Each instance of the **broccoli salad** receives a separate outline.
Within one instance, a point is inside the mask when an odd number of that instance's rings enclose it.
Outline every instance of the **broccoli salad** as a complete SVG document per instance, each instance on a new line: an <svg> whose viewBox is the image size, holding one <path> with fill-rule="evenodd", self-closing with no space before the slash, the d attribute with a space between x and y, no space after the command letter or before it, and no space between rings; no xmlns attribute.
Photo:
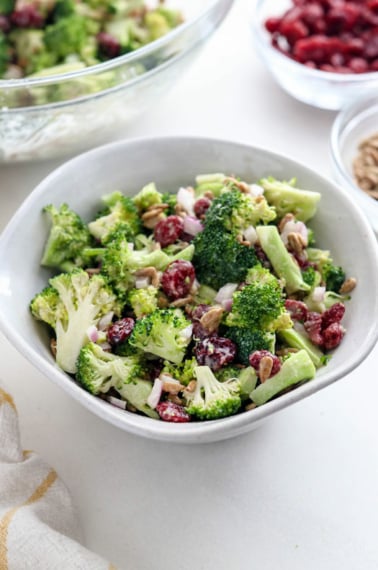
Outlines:
<svg viewBox="0 0 378 570"><path fill-rule="evenodd" d="M158 190L154 183L149 183L132 198L117 190L103 197L98 215L87 223L67 205L47 205L44 209L51 226L40 263L54 272L46 288L32 299L30 306L32 316L48 325L51 337L51 349L58 365L88 391L125 410L169 422L181 422L215 420L253 409L314 378L317 369L325 365L346 334L342 322L346 302L356 284L355 277L347 277L342 267L335 264L329 251L316 247L316 237L307 224L315 216L320 193L297 188L295 179L287 182L268 177L251 184L224 174L197 175L194 186L182 187L174 194Z"/></svg>
<svg viewBox="0 0 378 570"><path fill-rule="evenodd" d="M133 51L163 36L182 22L182 16L179 11L167 8L161 0L155 8L149 8L144 0L0 0L0 79L18 79L26 76L35 77L76 71Z"/></svg>

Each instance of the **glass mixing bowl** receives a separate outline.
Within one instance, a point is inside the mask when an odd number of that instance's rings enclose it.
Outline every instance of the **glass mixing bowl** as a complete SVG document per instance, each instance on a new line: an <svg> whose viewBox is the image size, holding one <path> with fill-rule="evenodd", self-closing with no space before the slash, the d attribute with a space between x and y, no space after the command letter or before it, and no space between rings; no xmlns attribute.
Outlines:
<svg viewBox="0 0 378 570"><path fill-rule="evenodd" d="M185 19L184 23L159 39L131 53L75 72L30 79L0 80L0 162L12 162L51 158L95 146L109 139L115 131L120 129L160 98L162 94L180 78L187 66L198 53L199 49L220 25L234 0L170 0L165 5L181 10Z"/></svg>

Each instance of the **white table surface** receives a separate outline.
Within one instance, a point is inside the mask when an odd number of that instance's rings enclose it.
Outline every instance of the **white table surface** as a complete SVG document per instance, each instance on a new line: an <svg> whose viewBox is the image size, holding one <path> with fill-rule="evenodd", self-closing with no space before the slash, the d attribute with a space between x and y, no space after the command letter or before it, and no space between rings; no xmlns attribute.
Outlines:
<svg viewBox="0 0 378 570"><path fill-rule="evenodd" d="M378 569L378 442L378 382L378 346L360 367L343 380L278 415L250 434L217 444L182 446L152 442L125 433L107 424L84 409L33 368L4 338L0 337L0 375L12 393L19 408L24 447L36 450L56 469L72 492L84 530L86 545L109 559L121 569L146 570L370 570ZM175 134L208 135L256 144L289 155L326 175L330 174L328 139L334 113L307 107L282 92L265 70L252 48L247 21L248 0L238 0L222 27L209 42L194 65L176 87L159 103L124 132L124 136ZM61 161L0 167L0 228L4 226L15 210L36 184Z"/></svg>

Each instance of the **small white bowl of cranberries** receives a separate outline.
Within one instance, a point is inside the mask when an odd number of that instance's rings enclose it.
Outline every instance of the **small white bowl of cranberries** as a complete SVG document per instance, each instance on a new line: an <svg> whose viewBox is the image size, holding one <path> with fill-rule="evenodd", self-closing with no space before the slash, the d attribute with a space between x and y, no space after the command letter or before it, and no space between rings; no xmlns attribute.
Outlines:
<svg viewBox="0 0 378 570"><path fill-rule="evenodd" d="M374 0L258 0L252 15L252 25L255 44L266 65L281 87L293 96L303 102L324 109L337 110L358 96L363 90L365 94L376 92L378 88L378 2Z"/></svg>

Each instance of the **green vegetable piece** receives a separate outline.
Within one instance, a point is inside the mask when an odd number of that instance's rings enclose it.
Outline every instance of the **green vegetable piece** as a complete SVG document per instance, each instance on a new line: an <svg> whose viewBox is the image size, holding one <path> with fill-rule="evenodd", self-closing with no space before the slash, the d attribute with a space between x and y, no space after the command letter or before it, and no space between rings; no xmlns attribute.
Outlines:
<svg viewBox="0 0 378 570"><path fill-rule="evenodd" d="M147 402L147 401L152 389L152 385L149 381L141 379L137 379L133 382L127 383L120 383L115 385L115 388L124 400L125 400L138 410L150 417L154 419L159 419L159 416L155 410L151 409Z"/></svg>
<svg viewBox="0 0 378 570"><path fill-rule="evenodd" d="M249 356L257 350L269 350L270 352L274 352L275 338L275 334L271 332L265 332L261 330L251 329L243 327L233 326L228 328L224 335L235 343L237 348L237 353L236 357L238 361L245 365L249 365Z"/></svg>
<svg viewBox="0 0 378 570"><path fill-rule="evenodd" d="M147 353L153 354L176 364L180 364L184 357L186 349L191 339L191 323L180 309L157 309L152 313L138 320L137 320L129 340L130 345L135 347Z"/></svg>
<svg viewBox="0 0 378 570"><path fill-rule="evenodd" d="M81 269L77 269L71 273L63 273L49 279L50 287L46 288L32 300L30 308L34 317L45 322L54 328L56 336L56 362L66 372L75 373L77 369L77 359L82 347L89 342L87 332L90 326L97 325L102 316L112 311L119 315L119 304L116 297L109 287L105 278L98 274L90 278L87 272ZM55 290L55 295L51 289Z"/></svg>
<svg viewBox="0 0 378 570"><path fill-rule="evenodd" d="M77 371L76 378L86 390L95 395L108 392L110 388L119 385L132 382L144 375L144 370L137 357L133 356L129 357L118 356L102 349L100 345L90 342L80 350L77 362Z"/></svg>
<svg viewBox="0 0 378 570"><path fill-rule="evenodd" d="M157 309L157 301L158 289L152 285L145 288L138 289L134 289L130 290L128 296L129 302L137 318L140 318L146 315L151 313Z"/></svg>
<svg viewBox="0 0 378 570"><path fill-rule="evenodd" d="M269 203L275 207L278 217L282 218L288 213L292 213L297 220L305 222L313 218L316 212L318 203L321 197L320 193L295 188L296 179L286 182L282 182L272 177L260 179L259 183L264 189L264 195Z"/></svg>
<svg viewBox="0 0 378 570"><path fill-rule="evenodd" d="M116 191L108 195L103 196L102 200L105 204L105 208L96 219L88 224L89 231L95 238L104 243L114 231L115 232L120 225L124 234L125 228L129 227L128 235L135 236L141 230L141 224L138 209L131 198L123 195L120 191Z"/></svg>
<svg viewBox="0 0 378 570"><path fill-rule="evenodd" d="M309 291L310 287L303 279L301 271L298 265L285 247L275 226L257 226L256 231L262 248L271 263L276 274L281 278L285 280L285 286L286 290L289 295L298 291Z"/></svg>
<svg viewBox="0 0 378 570"><path fill-rule="evenodd" d="M250 393L250 398L259 406L265 403L285 389L298 383L311 380L315 376L316 370L313 363L306 350L301 350L295 353L283 362L282 366L279 372L261 384Z"/></svg>
<svg viewBox="0 0 378 570"><path fill-rule="evenodd" d="M3 15L7 15L11 13L14 9L15 5L15 0L0 0L0 14Z"/></svg>
<svg viewBox="0 0 378 570"><path fill-rule="evenodd" d="M59 209L52 205L47 206L42 210L48 215L51 225L49 235L43 253L41 261L42 266L54 268L64 271L68 271L73 270L76 266L80 266L84 263L80 257L84 249L90 245L91 241L90 233L78 214L71 210L67 204L62 204Z"/></svg>
<svg viewBox="0 0 378 570"><path fill-rule="evenodd" d="M85 17L78 14L72 14L68 16L60 19L55 22L47 26L44 33L44 41L48 51L53 53L58 59L62 60L68 56L74 54L80 54L88 38L87 21Z"/></svg>
<svg viewBox="0 0 378 570"><path fill-rule="evenodd" d="M212 371L208 366L199 366L194 369L197 380L196 388L193 393L186 393L187 404L186 409L189 414L201 420L212 420L232 415L236 413L241 406L240 389L240 384L238 380L230 380L223 382L219 382Z"/></svg>
<svg viewBox="0 0 378 570"><path fill-rule="evenodd" d="M142 188L132 199L134 203L137 207L139 211L143 212L152 206L162 203L162 195L157 189L155 183L150 183Z"/></svg>
<svg viewBox="0 0 378 570"><path fill-rule="evenodd" d="M292 328L291 329L281 330L277 333L278 338L288 346L292 348L296 348L301 350L305 350L308 354L316 368L321 367L324 363L324 354L319 347L313 344L307 336L303 333L302 333Z"/></svg>
<svg viewBox="0 0 378 570"><path fill-rule="evenodd" d="M342 267L337 266L330 262L328 262L323 265L322 270L322 277L325 282L327 290L339 293L340 289L344 282L346 278L346 274Z"/></svg>

